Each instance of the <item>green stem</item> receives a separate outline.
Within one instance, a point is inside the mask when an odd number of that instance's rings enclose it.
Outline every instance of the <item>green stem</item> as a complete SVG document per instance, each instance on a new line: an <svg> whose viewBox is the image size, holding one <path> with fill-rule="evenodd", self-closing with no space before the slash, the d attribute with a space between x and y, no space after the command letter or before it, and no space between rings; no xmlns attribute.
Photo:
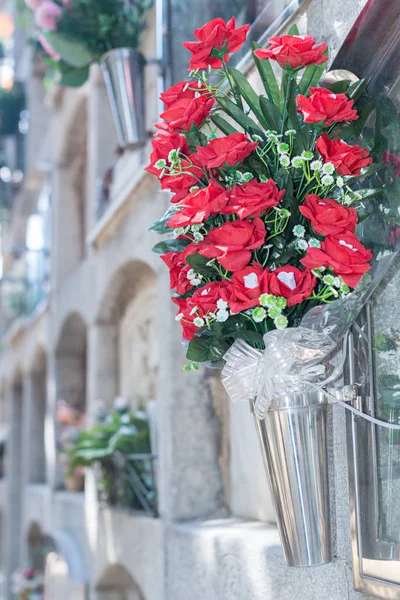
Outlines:
<svg viewBox="0 0 400 600"><path fill-rule="evenodd" d="M288 102L292 89L293 79L293 75L291 71L288 75L288 82L285 96L284 107L283 105L282 121L281 134L282 136L285 130L285 126L287 115Z"/></svg>

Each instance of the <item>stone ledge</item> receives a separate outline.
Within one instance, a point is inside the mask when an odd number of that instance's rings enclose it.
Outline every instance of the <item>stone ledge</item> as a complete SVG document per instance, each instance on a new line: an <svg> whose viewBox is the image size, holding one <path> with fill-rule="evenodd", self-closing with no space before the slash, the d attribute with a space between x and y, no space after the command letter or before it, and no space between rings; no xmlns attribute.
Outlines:
<svg viewBox="0 0 400 600"><path fill-rule="evenodd" d="M351 571L345 561L338 559L327 565L311 568L299 569L286 567L276 526L234 519L226 519L217 521L195 522L168 526L166 533L166 544L168 555L167 584L167 597L176 600L271 600L320 600L324 598L331 600L361 600L362 595L354 591Z"/></svg>

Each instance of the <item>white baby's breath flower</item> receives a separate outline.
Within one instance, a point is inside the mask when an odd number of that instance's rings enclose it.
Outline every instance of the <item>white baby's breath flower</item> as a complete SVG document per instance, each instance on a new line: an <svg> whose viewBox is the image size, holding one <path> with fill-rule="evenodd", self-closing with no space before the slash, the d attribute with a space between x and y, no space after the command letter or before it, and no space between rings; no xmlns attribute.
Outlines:
<svg viewBox="0 0 400 600"><path fill-rule="evenodd" d="M197 317L193 320L193 324L197 327L199 328L204 326L205 322L201 317Z"/></svg>
<svg viewBox="0 0 400 600"><path fill-rule="evenodd" d="M328 186L331 185L334 181L333 177L330 175L325 175L321 178L321 182L324 186Z"/></svg>
<svg viewBox="0 0 400 600"><path fill-rule="evenodd" d="M338 178L337 176L336 183L339 188L342 188L344 185L344 181L343 177L339 176Z"/></svg>
<svg viewBox="0 0 400 600"><path fill-rule="evenodd" d="M279 159L280 163L283 167L287 167L290 166L290 160L289 156L285 155L281 155Z"/></svg>
<svg viewBox="0 0 400 600"><path fill-rule="evenodd" d="M286 131L285 134L286 135L288 136L296 134L298 132L294 129L290 129Z"/></svg>
<svg viewBox="0 0 400 600"><path fill-rule="evenodd" d="M321 170L323 165L321 160L316 160L312 162L311 161L310 168L313 171L319 171Z"/></svg>
<svg viewBox="0 0 400 600"><path fill-rule="evenodd" d="M274 319L274 321L275 327L278 329L284 329L287 327L288 323L288 318L283 315L281 315Z"/></svg>
<svg viewBox="0 0 400 600"><path fill-rule="evenodd" d="M225 322L229 317L229 312L226 310L221 310L218 310L216 314L216 318L218 322Z"/></svg>
<svg viewBox="0 0 400 600"><path fill-rule="evenodd" d="M298 249L302 251L303 251L307 250L308 246L308 244L306 240L304 239L298 239L296 244Z"/></svg>
<svg viewBox="0 0 400 600"><path fill-rule="evenodd" d="M327 175L331 175L334 173L335 169L334 165L333 164L328 162L329 163L325 163L322 168L322 172Z"/></svg>
<svg viewBox="0 0 400 600"><path fill-rule="evenodd" d="M298 168L302 168L304 162L304 158L301 156L295 156L292 160L291 162L293 167Z"/></svg>
<svg viewBox="0 0 400 600"><path fill-rule="evenodd" d="M217 302L217 308L221 310L226 310L228 307L228 303L222 299L219 299Z"/></svg>
<svg viewBox="0 0 400 600"><path fill-rule="evenodd" d="M175 320L177 321L181 321L184 316L184 314L183 313L179 313L175 316Z"/></svg>
<svg viewBox="0 0 400 600"><path fill-rule="evenodd" d="M321 245L320 241L316 238L311 238L308 240L308 244L310 248L320 248L321 246Z"/></svg>
<svg viewBox="0 0 400 600"><path fill-rule="evenodd" d="M190 282L193 286L197 286L201 284L201 279L200 279L196 277L190 280Z"/></svg>
<svg viewBox="0 0 400 600"><path fill-rule="evenodd" d="M293 231L294 236L299 238L304 237L305 233L305 227L302 225L299 224L294 226L292 231Z"/></svg>
<svg viewBox="0 0 400 600"><path fill-rule="evenodd" d="M197 313L198 309L198 306L194 306L191 311L190 314L191 316Z"/></svg>
<svg viewBox="0 0 400 600"><path fill-rule="evenodd" d="M163 159L159 159L154 165L154 167L161 170L162 169L166 166L166 161Z"/></svg>
<svg viewBox="0 0 400 600"><path fill-rule="evenodd" d="M199 232L194 232L194 241L196 242L203 241L204 239L204 235Z"/></svg>
<svg viewBox="0 0 400 600"><path fill-rule="evenodd" d="M262 322L266 317L266 312L264 308L260 307L257 307L252 310L252 317L255 322Z"/></svg>

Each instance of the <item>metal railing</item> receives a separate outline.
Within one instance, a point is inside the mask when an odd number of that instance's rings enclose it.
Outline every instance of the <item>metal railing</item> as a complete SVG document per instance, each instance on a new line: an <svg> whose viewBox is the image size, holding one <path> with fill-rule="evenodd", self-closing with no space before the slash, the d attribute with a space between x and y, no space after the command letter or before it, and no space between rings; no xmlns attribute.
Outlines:
<svg viewBox="0 0 400 600"><path fill-rule="evenodd" d="M151 453L137 454L125 454L115 451L112 456L98 464L96 470L99 504L130 512L140 511L154 517L158 515L157 504L157 495L155 471L155 463L157 456Z"/></svg>

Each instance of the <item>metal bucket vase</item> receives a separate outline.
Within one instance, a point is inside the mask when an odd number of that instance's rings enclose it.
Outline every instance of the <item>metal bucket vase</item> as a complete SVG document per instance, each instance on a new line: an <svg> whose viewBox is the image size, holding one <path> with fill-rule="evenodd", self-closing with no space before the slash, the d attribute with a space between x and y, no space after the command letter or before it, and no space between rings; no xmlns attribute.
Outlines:
<svg viewBox="0 0 400 600"><path fill-rule="evenodd" d="M321 565L332 561L327 446L327 399L321 391L281 397L271 408L264 419L260 420L255 416L256 427L261 447L264 465L268 475L275 506L279 530L286 561L288 566L303 567Z"/></svg>
<svg viewBox="0 0 400 600"><path fill-rule="evenodd" d="M144 67L146 62L144 57L139 51L128 48L118 48L110 51L103 55L100 62L112 111L119 144L123 148L129 147L134 148L142 146L145 142L145 107L144 84Z"/></svg>

